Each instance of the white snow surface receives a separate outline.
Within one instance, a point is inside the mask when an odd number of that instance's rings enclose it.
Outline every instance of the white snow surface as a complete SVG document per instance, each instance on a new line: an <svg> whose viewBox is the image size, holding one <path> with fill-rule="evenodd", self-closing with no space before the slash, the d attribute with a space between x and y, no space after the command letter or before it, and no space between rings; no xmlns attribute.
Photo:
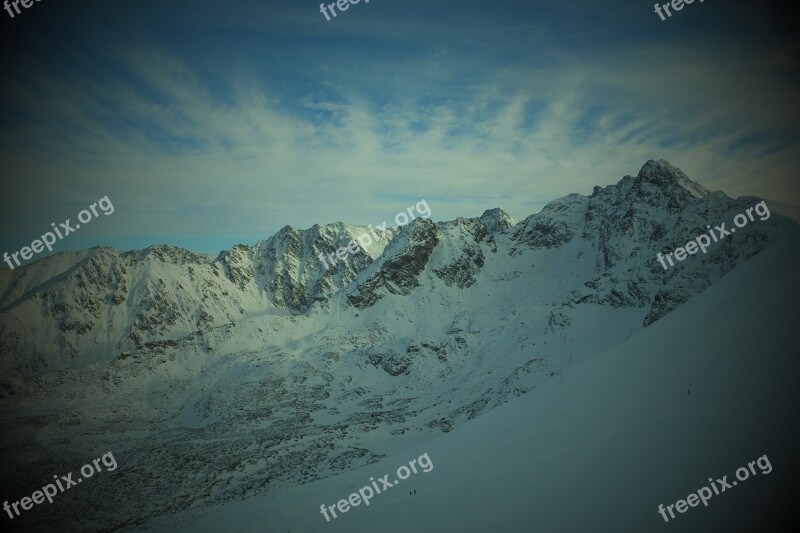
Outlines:
<svg viewBox="0 0 800 533"><path fill-rule="evenodd" d="M740 268L651 327L581 363L551 387L527 395L446 434L389 455L379 462L333 477L216 508L191 509L156 522L146 531L205 532L230 531L350 532L627 531L678 531L745 530L743 524L769 525L769 516L753 516L754 502L769 494L772 506L790 505L791 491L777 491L796 469L797 432L792 418L798 395L796 381L798 367L796 338L796 309L800 283L796 274L800 260L800 239L792 236ZM765 454L772 461L772 473L756 475L734 487L665 524L657 511L658 504L671 504L708 484L707 477L735 479L734 470ZM396 481L395 469L426 452L435 466L428 474L421 471L384 493L374 496L369 506L358 505L329 523L320 515L319 505L332 505L387 473Z"/></svg>

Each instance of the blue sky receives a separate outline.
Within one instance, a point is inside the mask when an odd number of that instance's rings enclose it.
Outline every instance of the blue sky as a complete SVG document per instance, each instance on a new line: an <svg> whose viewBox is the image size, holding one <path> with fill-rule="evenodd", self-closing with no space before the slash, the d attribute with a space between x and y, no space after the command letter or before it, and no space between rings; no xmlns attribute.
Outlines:
<svg viewBox="0 0 800 533"><path fill-rule="evenodd" d="M708 187L735 196L753 194L799 206L798 48L789 19L780 9L750 2L696 1L662 23L650 1L508 1L363 0L328 23L314 1L41 1L12 18L2 11L2 84L0 103L0 245L11 253L107 194L116 210L57 243L60 251L103 244L127 249L165 242L207 253L268 237L286 224L301 228L327 222L380 223L425 197L436 221L477 215L497 205L519 219L536 212L548 201L572 192L590 194L593 186L613 183L626 174L635 174L647 159L665 158Z"/></svg>

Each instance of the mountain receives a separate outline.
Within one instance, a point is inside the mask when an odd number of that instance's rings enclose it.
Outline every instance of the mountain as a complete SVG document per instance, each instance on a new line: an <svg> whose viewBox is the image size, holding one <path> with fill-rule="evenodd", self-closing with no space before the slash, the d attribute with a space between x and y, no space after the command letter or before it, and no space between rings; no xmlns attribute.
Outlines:
<svg viewBox="0 0 800 533"><path fill-rule="evenodd" d="M481 217L440 222L420 217L403 227L375 235L370 228L337 223L299 231L288 226L252 247L241 244L213 258L166 245L126 252L103 248L54 255L0 277L0 417L9 430L1 442L5 455L16 458L0 467L16 487L35 487L55 472L67 472L87 461L87 450L113 451L121 469L83 484L72 509L76 522L64 521L55 504L25 518L35 523L85 530L80 513L92 513L97 527L137 526L191 507L219 505L258 494L274 494L381 460L440 435L456 431L521 396L555 395L577 367L645 332L763 251L798 236L797 223L777 214L758 216L701 252L665 269L657 259L721 223L734 227L732 220L761 201L753 197L732 198L707 190L666 161L648 161L638 173L586 196L572 194L547 204L540 212L518 222L499 209L487 210ZM369 232L375 242L326 266L321 259Z"/></svg>
<svg viewBox="0 0 800 533"><path fill-rule="evenodd" d="M194 532L301 531L401 533L411 531L463 532L598 531L636 532L675 529L682 531L783 531L794 518L794 478L800 464L797 454L800 434L793 421L799 395L795 381L800 367L796 351L796 312L800 283L796 274L800 258L800 239L793 235L742 266L647 329L581 363L552 387L524 396L446 434L393 453L380 461L300 486L206 509L190 509L157 521L146 531ZM398 484L327 522L318 506L333 504L388 473L395 482L397 468L426 453L433 468L419 470ZM665 523L658 511L658 504L669 505L725 476L732 487L712 497ZM765 456L771 468L754 467L756 474L736 484L735 470Z"/></svg>

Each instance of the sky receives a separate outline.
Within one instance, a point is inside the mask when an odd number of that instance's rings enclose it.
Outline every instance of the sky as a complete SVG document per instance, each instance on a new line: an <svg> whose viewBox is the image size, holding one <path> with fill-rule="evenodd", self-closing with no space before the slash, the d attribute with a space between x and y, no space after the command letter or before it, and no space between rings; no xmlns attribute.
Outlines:
<svg viewBox="0 0 800 533"><path fill-rule="evenodd" d="M792 19L776 4L717 0L695 1L662 22L650 0L510 0L362 0L328 21L315 1L146 1L39 0L13 17L1 10L0 96L0 252L18 250L58 224L107 195L115 208L56 243L56 251L108 245L127 250L165 242L212 255L237 243L253 244L287 225L300 229L336 221L378 225L425 198L435 221L477 216L497 206L520 220L538 211L549 201L571 193L591 194L593 185L608 185L637 172L648 159L666 159L708 188L800 205L800 115L797 102L800 55Z"/></svg>

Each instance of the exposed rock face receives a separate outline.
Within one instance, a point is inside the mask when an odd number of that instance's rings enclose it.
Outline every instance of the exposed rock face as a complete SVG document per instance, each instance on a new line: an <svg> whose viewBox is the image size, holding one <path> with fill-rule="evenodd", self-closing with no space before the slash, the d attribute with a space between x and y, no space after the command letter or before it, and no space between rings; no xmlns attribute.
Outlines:
<svg viewBox="0 0 800 533"><path fill-rule="evenodd" d="M455 286L462 289L467 288L475 283L478 275L485 263L484 249L482 245L485 241L489 252L497 253L495 234L513 226L517 221L499 208L484 211L482 216L476 219L467 219L459 218L454 221L441 223L437 226L444 236L441 246L442 250L440 263L445 263L432 271L449 286Z"/></svg>
<svg viewBox="0 0 800 533"><path fill-rule="evenodd" d="M327 226L316 225L308 230L296 230L287 226L271 238L256 245L252 267L256 269L257 288L264 292L272 303L278 307L285 307L296 313L306 313L314 304L327 302L335 293L345 286L374 260L368 251L358 247L355 253L347 253L343 259L331 254L347 246L355 238L366 233L371 235L372 246L382 250L389 242L391 233L372 233L365 227L349 226L340 223Z"/></svg>
<svg viewBox="0 0 800 533"><path fill-rule="evenodd" d="M431 253L439 241L438 231L434 223L427 219L418 218L403 228L387 248L381 258L359 275L347 297L348 301L357 308L363 309L372 305L388 293L398 295L407 295L419 285L418 277L428 264Z"/></svg>

